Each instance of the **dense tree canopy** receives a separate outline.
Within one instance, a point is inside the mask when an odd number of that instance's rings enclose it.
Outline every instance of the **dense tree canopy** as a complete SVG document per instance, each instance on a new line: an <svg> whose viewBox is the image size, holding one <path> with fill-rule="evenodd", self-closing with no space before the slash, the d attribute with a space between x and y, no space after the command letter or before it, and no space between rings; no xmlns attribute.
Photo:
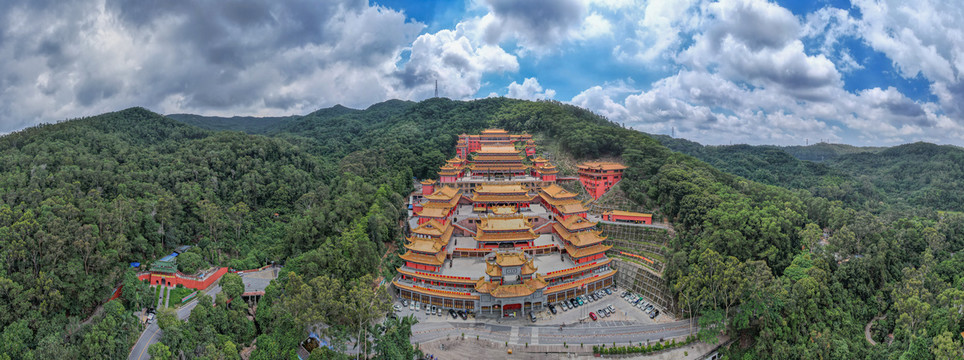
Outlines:
<svg viewBox="0 0 964 360"><path fill-rule="evenodd" d="M185 243L195 247L177 261L184 272L214 265L246 270L275 262L285 265L278 280L268 287L253 319L239 296L237 277L225 277L217 299L203 296L186 322L161 309L158 317L165 336L149 352L161 358L234 358L257 338L253 359L291 358L308 329L328 338L339 352L350 347L379 358L410 358L416 351L408 346L410 318L374 324L388 309L388 295L375 285L391 275L399 260L389 252L400 247L405 196L412 190L412 178L434 177L438 166L454 153L456 136L494 126L534 134L543 146L575 159L618 158L629 166L620 187L630 199L668 218L676 227L663 273L685 311L701 317L704 339L721 330L743 339L730 355L748 358L945 358L961 348L964 275L964 215L949 210L961 210L959 149L920 144L863 152L851 149L823 163L800 162L779 148L673 146L702 160L670 150L646 134L621 127L583 109L554 102L533 102L497 98L463 102L437 98L417 103L390 100L361 111L337 107L272 123L252 120L227 127L270 136L198 129L138 108L24 130L0 138L0 339L0 353L26 358L62 358L71 353L97 358L121 358L141 331L130 311L151 303L155 296L129 271L129 262L149 263ZM878 343L894 334L892 346L870 346L864 339L863 327L877 316L871 332ZM104 302L116 286L125 285L120 301ZM326 349L320 356L338 356ZM102 305L102 312L86 321Z"/></svg>

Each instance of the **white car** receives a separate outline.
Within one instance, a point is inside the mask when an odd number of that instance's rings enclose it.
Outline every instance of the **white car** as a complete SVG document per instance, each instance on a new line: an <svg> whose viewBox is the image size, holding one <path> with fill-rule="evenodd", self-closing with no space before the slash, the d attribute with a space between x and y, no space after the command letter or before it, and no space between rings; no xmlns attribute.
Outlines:
<svg viewBox="0 0 964 360"><path fill-rule="evenodd" d="M415 302L415 309L416 311L420 311L421 309L421 304L419 302Z"/></svg>
<svg viewBox="0 0 964 360"><path fill-rule="evenodd" d="M415 303L413 302L412 301L409 305L409 309L412 310L414 310L415 306Z"/></svg>

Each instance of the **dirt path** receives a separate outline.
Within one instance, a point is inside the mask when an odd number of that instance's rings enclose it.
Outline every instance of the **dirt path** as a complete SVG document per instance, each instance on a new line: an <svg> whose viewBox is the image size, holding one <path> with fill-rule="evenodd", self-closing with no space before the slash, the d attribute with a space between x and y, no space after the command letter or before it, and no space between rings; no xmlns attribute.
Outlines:
<svg viewBox="0 0 964 360"><path fill-rule="evenodd" d="M880 316L874 317L870 322L869 321L865 327L865 336L867 341L873 346L877 345L877 344L872 338L871 332L871 328L874 322L881 320L886 319L886 315L882 316Z"/></svg>

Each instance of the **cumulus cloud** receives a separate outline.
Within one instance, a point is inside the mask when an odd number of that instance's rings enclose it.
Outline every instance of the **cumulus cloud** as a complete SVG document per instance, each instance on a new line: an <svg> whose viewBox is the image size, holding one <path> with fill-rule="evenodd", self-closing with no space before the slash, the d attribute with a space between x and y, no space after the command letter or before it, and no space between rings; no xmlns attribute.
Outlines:
<svg viewBox="0 0 964 360"><path fill-rule="evenodd" d="M840 75L833 63L822 55L811 56L805 52L803 44L798 38L801 33L798 21L789 11L777 5L761 0L733 0L710 4L707 16L708 29L697 37L695 44L681 53L680 60L691 67L707 71L712 67L718 67L719 73L731 80L749 83L759 87L778 87L803 97L819 97L826 93L822 88L841 85Z"/></svg>
<svg viewBox="0 0 964 360"><path fill-rule="evenodd" d="M212 114L276 114L306 112L318 107L340 103L352 106L364 106L393 96L395 63L400 52L413 41L425 25L408 21L403 13L385 8L368 6L367 1L300 1L162 2L90 0L64 3L32 2L20 3L6 2L0 6L5 20L0 23L0 58L5 59L0 71L0 118L4 118L0 131L16 129L32 123L100 113L130 106L146 106L160 112L198 112Z"/></svg>
<svg viewBox="0 0 964 360"><path fill-rule="evenodd" d="M921 1L912 5L898 1L872 1L860 0L854 2L854 6L860 10L861 17L858 24L862 39L870 46L890 58L902 76L912 78L921 75L931 82L931 91L939 100L942 109L960 123L964 123L964 109L961 104L964 100L964 85L962 77L964 70L964 26L960 21L962 9L959 3L951 1Z"/></svg>
<svg viewBox="0 0 964 360"><path fill-rule="evenodd" d="M273 115L301 113L338 103L359 108L391 98L418 100L431 96L437 79L442 96L460 99L499 95L494 90L514 98L541 99L578 92L569 102L644 131L676 134L706 143L800 143L801 138L844 139L878 144L920 140L959 143L964 136L964 29L960 22L961 6L949 1L925 0L911 6L896 0L855 0L851 10L829 6L798 16L767 0L688 0L672 1L626 0L474 0L456 26L423 33L425 26L399 11L382 7L365 0L296 1L234 0L218 2L151 2L127 0L80 0L68 2L0 2L0 134L37 123L100 113L131 106L144 106L160 112L191 112L215 115ZM867 47L886 56L901 77L929 81L930 97L903 93L901 85L844 86L851 76L864 77L876 64L867 60ZM556 82L550 90L537 81L545 71L570 71L577 88ZM636 85L632 77L658 80ZM859 41L867 46L861 50L849 49Z"/></svg>
<svg viewBox="0 0 964 360"><path fill-rule="evenodd" d="M526 1L504 0L486 0L493 20L486 25L486 39L489 44L496 44L509 37L516 37L524 47L532 49L543 49L549 46L555 45L567 39L575 30L579 29L587 14L588 8L587 3L581 0L530 0Z"/></svg>
<svg viewBox="0 0 964 360"><path fill-rule="evenodd" d="M654 82L648 90L631 92L621 101L611 94L619 91L602 86L591 87L573 98L572 103L590 108L615 120L648 132L669 133L674 129L680 136L711 144L735 142L758 143L798 143L805 138L820 138L835 141L842 140L845 131L839 124L858 132L859 139L873 144L923 139L947 139L964 134L964 129L942 112L958 93L964 94L964 86L956 87L949 81L933 83L932 88L942 105L912 100L892 86L884 89L878 87L852 92L845 91L839 66L857 69L861 67L837 41L836 36L857 36L861 25L845 11L826 8L809 15L803 23L789 11L775 4L761 0L724 0L708 4L696 5L663 18L686 18L681 14L696 9L700 31L692 35L692 44L673 56L682 69L672 75ZM682 29L671 20L654 23L667 29ZM817 49L806 49L803 39L816 39Z"/></svg>
<svg viewBox="0 0 964 360"><path fill-rule="evenodd" d="M441 30L436 33L420 35L412 44L410 60L394 75L401 80L403 97L418 97L417 93L427 93L434 90L434 81L438 79L440 86L440 95L453 98L467 98L476 94L481 86L483 73L516 72L519 66L516 57L506 52L498 45L479 44L472 41L470 32L471 24L459 24L455 30Z"/></svg>
<svg viewBox="0 0 964 360"><path fill-rule="evenodd" d="M555 96L556 91L552 89L543 89L536 78L526 78L522 84L513 81L508 87L507 97L528 100L542 100L551 99Z"/></svg>
<svg viewBox="0 0 964 360"><path fill-rule="evenodd" d="M631 115L625 106L619 103L623 97L630 93L639 91L624 82L620 81L613 83L607 83L601 86L597 85L583 91L572 98L570 102L576 105L593 110L593 111L614 121L622 122L637 119Z"/></svg>
<svg viewBox="0 0 964 360"><path fill-rule="evenodd" d="M674 54L685 38L698 27L700 16L699 10L701 5L699 0L683 0L679 1L649 1L637 7L631 6L633 2L605 1L598 1L593 4L612 11L618 18L623 27L632 29L625 37L626 41L618 45L614 50L614 55L619 59L646 62L651 62Z"/></svg>

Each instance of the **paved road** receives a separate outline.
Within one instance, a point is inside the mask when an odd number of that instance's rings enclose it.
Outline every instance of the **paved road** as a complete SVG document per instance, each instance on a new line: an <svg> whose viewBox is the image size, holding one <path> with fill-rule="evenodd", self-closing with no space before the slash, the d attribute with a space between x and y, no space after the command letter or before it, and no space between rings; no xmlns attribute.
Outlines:
<svg viewBox="0 0 964 360"><path fill-rule="evenodd" d="M147 352L148 347L154 343L158 342L164 332L158 328L156 320L153 323L149 324L136 343L127 359L132 360L145 360L151 358ZM197 299L191 301L187 304L176 310L178 318L182 320L187 319L193 309L197 304ZM215 284L205 292L213 298L221 291L221 287Z"/></svg>
<svg viewBox="0 0 964 360"><path fill-rule="evenodd" d="M655 341L688 335L691 328L688 321L678 321L669 323L644 325L632 322L614 321L602 321L562 327L556 326L511 326L453 321L447 322L418 323L413 328L412 343L419 343L447 336L457 337L464 333L467 338L475 338L486 339L497 343L522 344L560 345L564 343L573 344L583 343L588 344L610 344L614 342L621 344Z"/></svg>

